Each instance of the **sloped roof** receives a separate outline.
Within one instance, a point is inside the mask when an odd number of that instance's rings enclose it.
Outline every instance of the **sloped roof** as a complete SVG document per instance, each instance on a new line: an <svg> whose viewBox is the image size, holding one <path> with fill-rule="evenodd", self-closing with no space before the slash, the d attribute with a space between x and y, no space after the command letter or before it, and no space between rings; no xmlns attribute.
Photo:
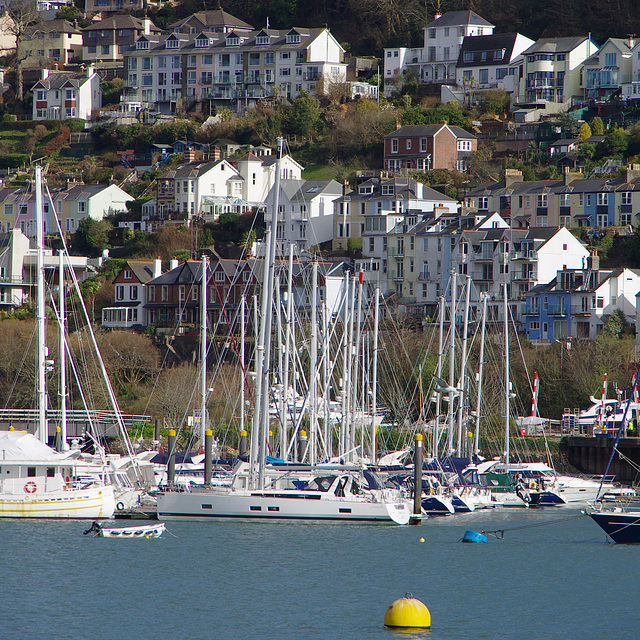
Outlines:
<svg viewBox="0 0 640 640"><path fill-rule="evenodd" d="M460 127L439 123L441 124L419 125L406 125L384 136L384 138L405 137L417 137L415 136L431 137L440 131L443 127L447 126L452 133L458 138L469 139L475 139L475 136Z"/></svg>
<svg viewBox="0 0 640 640"><path fill-rule="evenodd" d="M426 28L432 28L471 25L494 27L495 26L483 18L473 11L450 11L436 18L435 20L428 24Z"/></svg>

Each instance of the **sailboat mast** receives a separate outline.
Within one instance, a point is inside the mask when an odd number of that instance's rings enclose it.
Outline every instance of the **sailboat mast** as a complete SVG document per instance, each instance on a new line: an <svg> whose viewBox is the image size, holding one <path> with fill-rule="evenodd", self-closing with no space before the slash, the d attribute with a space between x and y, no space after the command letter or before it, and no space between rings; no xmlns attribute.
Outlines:
<svg viewBox="0 0 640 640"><path fill-rule="evenodd" d="M447 455L450 455L453 451L454 420L455 386L455 318L457 290L457 273L452 269L451 274L450 297L451 295L450 308L450 336L449 359L449 404L448 427L447 450Z"/></svg>
<svg viewBox="0 0 640 640"><path fill-rule="evenodd" d="M265 277L262 307L263 312L261 334L261 352L257 352L263 361L260 374L263 378L261 385L261 394L256 393L256 401L262 403L259 427L259 488L264 490L265 469L267 450L269 413L268 409L269 401L269 391L271 335L273 309L272 298L275 279L276 240L277 236L281 165L283 145L283 138L278 136L274 188L273 210L270 229L268 261L265 265Z"/></svg>
<svg viewBox="0 0 640 640"><path fill-rule="evenodd" d="M508 314L508 301L507 282L503 283L504 291L504 344L505 351L504 355L505 371L505 436L504 459L505 464L509 464L510 452L510 389L509 358Z"/></svg>
<svg viewBox="0 0 640 640"><path fill-rule="evenodd" d="M207 357L207 283L208 261L207 256L203 256L202 261L201 298L200 310L201 322L201 351L200 355L201 395L200 422L200 444L204 447L205 439L205 434L207 427L206 410L207 388L207 375L206 371Z"/></svg>
<svg viewBox="0 0 640 640"><path fill-rule="evenodd" d="M486 324L487 306L487 294L483 292L482 297L483 306L482 311L481 337L479 359L478 379L477 392L476 415L474 442L474 454L479 454L479 432L481 413L482 384L483 380L484 353Z"/></svg>
<svg viewBox="0 0 640 640"><path fill-rule="evenodd" d="M37 268L36 281L37 286L36 299L36 307L38 346L37 377L38 411L38 437L40 441L46 444L48 440L48 428L46 414L47 397L46 386L46 358L47 354L46 337L45 294L44 263L44 232L42 168L39 164L35 166L35 204L36 214Z"/></svg>
<svg viewBox="0 0 640 640"><path fill-rule="evenodd" d="M437 377L442 378L444 325L445 307L445 300L444 296L439 296L439 333L437 371ZM441 393L436 393L436 414L433 432L432 450L431 454L433 458L437 458L438 454L439 432L441 408Z"/></svg>
<svg viewBox="0 0 640 640"><path fill-rule="evenodd" d="M318 392L317 394L318 368L317 346L318 338L317 301L318 285L318 264L316 259L312 264L312 275L311 324L310 365L309 377L310 393L310 428L309 451L309 464L316 465L318 430L317 414Z"/></svg>
<svg viewBox="0 0 640 640"><path fill-rule="evenodd" d="M461 359L461 368L459 381L460 399L458 413L457 438L457 446L456 453L459 458L462 453L462 447L463 433L462 433L465 398L466 367L467 357L468 329L469 310L470 302L471 276L467 274L466 283L465 312L463 330L463 339Z"/></svg>
<svg viewBox="0 0 640 640"><path fill-rule="evenodd" d="M239 431L245 430L245 386L246 382L245 363L245 295L242 293L240 300L240 361L241 365L240 404L240 426Z"/></svg>
<svg viewBox="0 0 640 640"><path fill-rule="evenodd" d="M291 356L291 338L293 307L292 291L293 269L294 245L290 242L289 249L288 274L287 281L287 296L285 344L283 370L283 406L281 419L280 440L280 457L284 457L285 453L288 449L288 428L289 406L289 367ZM295 394L293 394L294 398L294 407L295 405Z"/></svg>
<svg viewBox="0 0 640 640"><path fill-rule="evenodd" d="M61 413L60 426L61 430L59 447L61 451L66 451L70 449L67 442L67 407L66 403L67 395L66 366L65 303L64 255L63 249L59 253L59 359L60 381L60 403Z"/></svg>
<svg viewBox="0 0 640 640"><path fill-rule="evenodd" d="M343 331L342 340L343 362L341 397L342 411L342 418L340 436L339 455L342 456L346 452L348 447L347 440L347 410L348 412L347 399L348 363L348 344L349 292L349 272L345 270L344 278L343 315Z"/></svg>
<svg viewBox="0 0 640 640"><path fill-rule="evenodd" d="M372 372L373 376L372 383L372 397L371 412L372 416L371 433L371 463L376 465L377 454L377 450L376 432L377 428L376 421L377 397L377 373L378 351L379 315L379 298L380 290L377 286L374 293L374 338L373 353Z"/></svg>

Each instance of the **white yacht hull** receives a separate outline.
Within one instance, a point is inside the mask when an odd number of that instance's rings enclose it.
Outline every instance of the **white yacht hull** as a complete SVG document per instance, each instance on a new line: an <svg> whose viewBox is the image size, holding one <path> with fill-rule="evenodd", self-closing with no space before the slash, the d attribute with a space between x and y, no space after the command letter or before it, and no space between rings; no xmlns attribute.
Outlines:
<svg viewBox="0 0 640 640"><path fill-rule="evenodd" d="M65 518L92 519L109 518L113 515L116 503L113 489L110 485L83 489L78 489L18 494L0 494L0 517L9 518Z"/></svg>
<svg viewBox="0 0 640 640"><path fill-rule="evenodd" d="M411 502L403 499L376 502L294 492L287 496L286 491L270 492L196 490L191 492L167 492L158 496L158 518L164 520L187 519L208 520L214 518L234 518L238 519L344 521L376 522L406 524L411 518Z"/></svg>

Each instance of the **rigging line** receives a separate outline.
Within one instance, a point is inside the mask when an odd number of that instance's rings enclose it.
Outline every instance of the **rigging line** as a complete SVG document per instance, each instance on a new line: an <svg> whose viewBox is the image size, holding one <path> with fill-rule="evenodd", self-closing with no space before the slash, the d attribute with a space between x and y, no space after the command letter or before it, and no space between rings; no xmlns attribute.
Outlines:
<svg viewBox="0 0 640 640"><path fill-rule="evenodd" d="M244 363L240 363L243 377L243 381L249 392L251 401L255 404L255 400L251 386L249 382L247 372ZM239 349L233 331L230 331L230 336L235 354L240 359ZM221 310L226 321L227 326L231 327L231 324L225 308L225 303L223 303ZM214 277L214 286L218 299L222 299L219 293L218 285ZM231 289L235 281L230 284L227 300L230 295ZM236 310L236 316L238 311Z"/></svg>
<svg viewBox="0 0 640 640"><path fill-rule="evenodd" d="M503 534L506 532L526 529L540 527L584 517L586 512L582 511L580 513L570 516L562 518L554 518L556 519L514 527L506 529L502 529L487 531L482 531L483 534L492 534L494 535L499 533Z"/></svg>
<svg viewBox="0 0 640 640"><path fill-rule="evenodd" d="M626 427L626 417L640 377L640 367L639 367L635 377L633 385L630 391L629 397L626 404L624 413L614 442L606 469L604 473L596 496L597 501L603 485L610 468L618 446L621 437Z"/></svg>

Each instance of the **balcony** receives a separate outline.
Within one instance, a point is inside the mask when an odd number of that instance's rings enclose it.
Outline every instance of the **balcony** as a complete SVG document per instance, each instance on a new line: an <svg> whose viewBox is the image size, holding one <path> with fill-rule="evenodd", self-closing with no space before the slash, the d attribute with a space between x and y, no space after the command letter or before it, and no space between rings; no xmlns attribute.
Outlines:
<svg viewBox="0 0 640 640"><path fill-rule="evenodd" d="M511 251L511 260L521 260L526 259L526 252L520 251Z"/></svg>
<svg viewBox="0 0 640 640"><path fill-rule="evenodd" d="M393 271L389 270L388 275L389 279L391 279L396 282L401 282L404 280L404 276L403 272Z"/></svg>
<svg viewBox="0 0 640 640"><path fill-rule="evenodd" d="M563 317L568 315L565 305L549 305L547 312L547 316L558 316Z"/></svg>
<svg viewBox="0 0 640 640"><path fill-rule="evenodd" d="M590 316L594 310L588 307L585 308L581 305L571 305L571 315L576 316Z"/></svg>
<svg viewBox="0 0 640 640"><path fill-rule="evenodd" d="M539 316L540 313L539 306L534 306L532 307L527 305L524 310L523 315L528 316Z"/></svg>

